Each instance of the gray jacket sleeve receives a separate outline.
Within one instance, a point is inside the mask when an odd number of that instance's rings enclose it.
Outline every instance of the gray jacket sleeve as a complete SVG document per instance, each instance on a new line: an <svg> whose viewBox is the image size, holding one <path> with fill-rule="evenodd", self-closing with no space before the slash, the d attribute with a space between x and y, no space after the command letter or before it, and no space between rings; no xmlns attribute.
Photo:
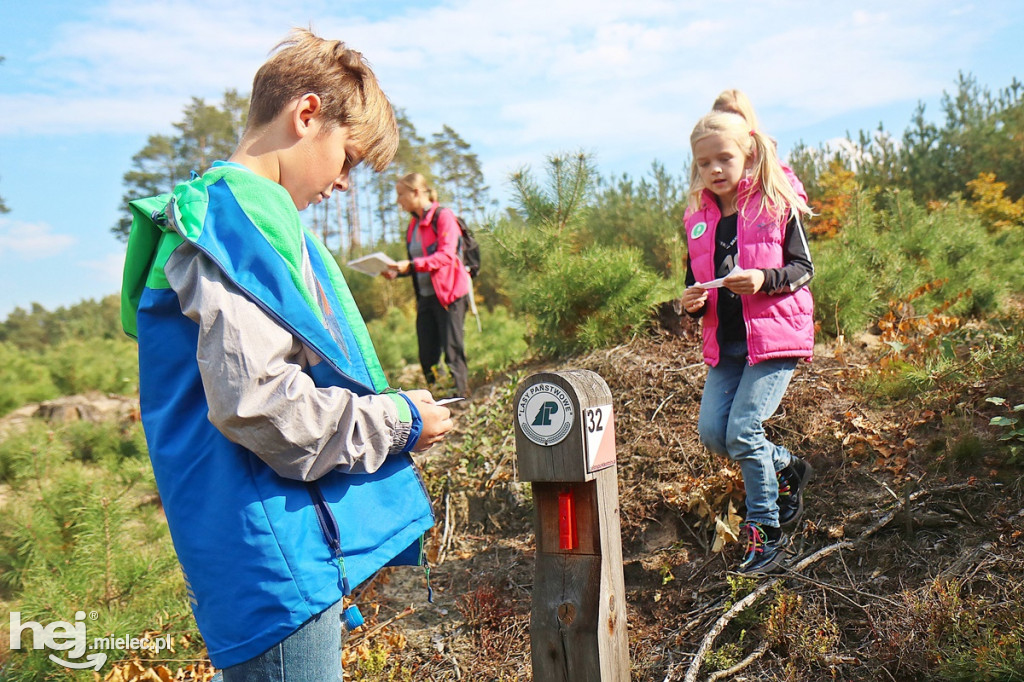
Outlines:
<svg viewBox="0 0 1024 682"><path fill-rule="evenodd" d="M406 447L412 424L401 422L392 395L361 396L340 387L318 388L304 369L319 362L320 358L249 299L205 256L187 242L175 249L164 270L185 315L199 325L197 360L209 407L209 420L229 439L253 452L284 478L312 481L335 469L359 473L376 471L388 455L400 452Z"/></svg>

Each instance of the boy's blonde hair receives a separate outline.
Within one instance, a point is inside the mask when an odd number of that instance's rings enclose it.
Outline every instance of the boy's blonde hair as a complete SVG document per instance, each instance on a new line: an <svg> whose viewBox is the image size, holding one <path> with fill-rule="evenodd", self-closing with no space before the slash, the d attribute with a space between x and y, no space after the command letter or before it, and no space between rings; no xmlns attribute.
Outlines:
<svg viewBox="0 0 1024 682"><path fill-rule="evenodd" d="M748 162L752 162L750 175L753 186L759 190L761 195L760 211L765 211L775 216L781 216L792 211L810 215L812 211L796 192L782 170L773 141L765 134L752 128L744 118L738 114L712 111L698 121L690 136L691 150L701 140L714 135L720 135L735 142ZM688 208L691 212L700 208L703 197L703 192L706 188L701 178L694 151L694 159L691 166ZM741 204L747 197L740 195Z"/></svg>
<svg viewBox="0 0 1024 682"><path fill-rule="evenodd" d="M407 187L413 190L419 190L425 192L431 202L437 201L437 194L436 190L428 185L425 176L419 173L414 172L406 175L399 179L397 183Z"/></svg>
<svg viewBox="0 0 1024 682"><path fill-rule="evenodd" d="M745 119L751 129L760 130L759 122L752 104L749 99L741 90L735 89L728 89L721 92L715 100L712 107L712 111L738 114Z"/></svg>
<svg viewBox="0 0 1024 682"><path fill-rule="evenodd" d="M363 159L379 173L389 165L398 148L399 134L393 109L369 65L360 52L348 49L342 41L322 39L308 30L296 28L272 50L272 55L260 68L254 77L247 128L256 128L271 122L288 103L308 93L315 93L321 100L321 114L329 125L326 130L334 126L348 126L350 138L363 155Z"/></svg>

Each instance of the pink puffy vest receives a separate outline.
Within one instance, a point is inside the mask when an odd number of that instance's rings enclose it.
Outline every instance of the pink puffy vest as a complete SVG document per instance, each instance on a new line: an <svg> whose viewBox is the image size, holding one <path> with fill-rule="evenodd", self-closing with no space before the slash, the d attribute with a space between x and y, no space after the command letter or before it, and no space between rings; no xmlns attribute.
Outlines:
<svg viewBox="0 0 1024 682"><path fill-rule="evenodd" d="M771 295L762 292L740 297L747 334L748 360L751 365L767 359L796 357L809 359L813 354L814 337L813 298L807 286L794 292ZM783 243L788 215L777 218L760 210L760 195L745 177L739 185L739 212L737 228L738 265L745 269L783 267ZM721 212L713 194L705 189L699 209L687 215L685 224L690 262L693 273L698 283L716 279L714 260L715 235ZM717 298L719 290L711 288L708 292L706 311L703 317L703 354L706 364L717 366L719 359Z"/></svg>

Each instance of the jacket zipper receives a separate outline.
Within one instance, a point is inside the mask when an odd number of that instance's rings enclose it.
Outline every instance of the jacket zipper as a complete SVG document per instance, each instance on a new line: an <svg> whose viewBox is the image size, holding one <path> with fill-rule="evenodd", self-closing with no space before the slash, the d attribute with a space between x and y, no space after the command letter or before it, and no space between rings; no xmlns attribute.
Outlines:
<svg viewBox="0 0 1024 682"><path fill-rule="evenodd" d="M345 568L343 551L340 540L340 527L319 486L316 482L309 482L307 485L322 532L333 557L338 561L340 577L344 596L351 595L351 590Z"/></svg>
<svg viewBox="0 0 1024 682"><path fill-rule="evenodd" d="M751 326L747 308L743 296L739 296L740 303L745 327L748 366L753 366L751 347ZM745 225L745 217L740 210L737 217L737 246L736 265L739 266L740 255L745 245L740 236Z"/></svg>

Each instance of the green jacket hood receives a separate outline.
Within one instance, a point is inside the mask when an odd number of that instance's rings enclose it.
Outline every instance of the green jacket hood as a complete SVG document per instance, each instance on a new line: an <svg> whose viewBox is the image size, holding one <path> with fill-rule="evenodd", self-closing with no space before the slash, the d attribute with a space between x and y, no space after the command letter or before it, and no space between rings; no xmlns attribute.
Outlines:
<svg viewBox="0 0 1024 682"><path fill-rule="evenodd" d="M137 339L137 314L139 303L157 253L161 237L167 224L164 212L171 194L162 195L134 200L128 204L132 214L132 224L126 252L121 293L121 315L122 327L128 336Z"/></svg>

